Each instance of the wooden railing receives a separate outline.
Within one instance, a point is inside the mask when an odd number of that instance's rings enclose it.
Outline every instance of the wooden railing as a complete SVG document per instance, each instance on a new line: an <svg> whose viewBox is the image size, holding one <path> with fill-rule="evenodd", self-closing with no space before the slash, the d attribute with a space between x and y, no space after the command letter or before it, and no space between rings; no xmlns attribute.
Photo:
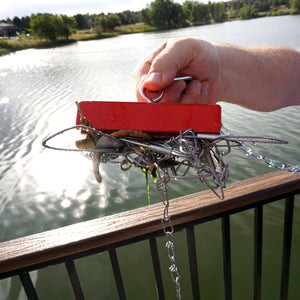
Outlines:
<svg viewBox="0 0 300 300"><path fill-rule="evenodd" d="M77 224L0 243L0 279L19 275L28 299L39 299L31 280L29 272L51 265L65 263L76 299L85 299L75 267L74 260L83 257L108 250L120 300L126 299L126 295L116 252L116 248L148 239L151 254L158 299L165 299L164 289L156 241L158 237L162 235L162 203L156 204ZM288 291L291 241L293 218L294 196L300 193L300 174L293 174L282 171L278 171L232 184L225 189L225 200L219 200L210 190L170 200L170 206L169 211L175 231L186 229L192 290L194 299L200 299L200 293L197 263L197 252L195 241L194 225L215 219L221 218L222 225L223 261L225 299L232 299L230 225L230 215L242 211L254 208L254 222L255 226L254 235L254 299L261 299L262 243L263 205L281 199L286 199L284 229L281 283L281 299L287 299Z"/></svg>

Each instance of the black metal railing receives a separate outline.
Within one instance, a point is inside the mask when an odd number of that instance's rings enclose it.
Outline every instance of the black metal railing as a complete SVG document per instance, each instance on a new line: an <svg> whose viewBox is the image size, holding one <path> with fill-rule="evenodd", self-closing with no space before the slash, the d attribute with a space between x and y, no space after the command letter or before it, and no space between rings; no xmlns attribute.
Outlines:
<svg viewBox="0 0 300 300"><path fill-rule="evenodd" d="M263 213L264 207L270 203L285 199L284 226L283 231L280 299L288 299L291 249L295 195L300 194L300 177L287 187L283 187L281 192L275 193L271 193L271 197L268 189L263 193L264 197L259 196L259 200L250 202L245 200L245 195L240 195L234 202L245 201L245 204L235 205L228 204L225 209L217 209L216 213L210 212L186 222L181 222L177 221L175 213L175 223L174 228L175 232L185 230L186 234L189 266L193 299L200 299L201 293L199 281L199 273L197 259L197 248L195 240L195 226L200 226L201 223L209 222L220 218L222 227L222 241L223 261L224 283L224 299L232 299L231 236L230 223L230 219L233 214L248 210L254 210L253 222L254 226L254 279L253 294L255 299L262 299L262 268L263 262L262 258L263 244ZM1 271L0 267L0 279L18 275L19 276L28 299L38 299L37 293L30 277L29 272L43 268L50 265L61 264L65 264L67 271L74 293L75 299L84 299L84 295L74 262L77 259L98 253L108 251L111 264L118 293L119 299L126 299L126 294L121 270L116 251L117 248L124 247L141 241L148 240L150 249L157 295L157 299L166 299L157 241L163 234L162 229L154 229L147 233L139 234L138 229L132 237L121 239L115 242L109 243L104 242L95 243L87 249L80 247L76 250L68 251L64 254L63 248L59 248L59 255L55 255L50 258L38 259L36 263L29 263L25 266L18 261L27 260L27 256L16 258L8 258L7 263ZM2 249L0 243L0 252L8 247L13 248L15 244L7 245L6 241L6 246ZM213 204L205 206L205 211L214 209ZM8 267L11 262L14 266ZM236 187L231 191L234 193ZM154 225L150 222L146 222L149 224Z"/></svg>

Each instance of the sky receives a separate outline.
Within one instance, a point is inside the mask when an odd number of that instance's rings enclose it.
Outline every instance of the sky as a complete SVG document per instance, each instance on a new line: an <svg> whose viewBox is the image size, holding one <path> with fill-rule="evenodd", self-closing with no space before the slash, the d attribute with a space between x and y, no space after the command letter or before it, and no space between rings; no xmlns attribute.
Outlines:
<svg viewBox="0 0 300 300"><path fill-rule="evenodd" d="M109 13L107 12L115 13L127 10L135 11L139 11L155 0L2 0L0 7L0 20L10 18L12 19L16 16L20 18L23 17L38 13L66 14L72 16L79 13L83 14L90 13L90 14L97 13ZM181 4L186 0L176 0L173 2Z"/></svg>

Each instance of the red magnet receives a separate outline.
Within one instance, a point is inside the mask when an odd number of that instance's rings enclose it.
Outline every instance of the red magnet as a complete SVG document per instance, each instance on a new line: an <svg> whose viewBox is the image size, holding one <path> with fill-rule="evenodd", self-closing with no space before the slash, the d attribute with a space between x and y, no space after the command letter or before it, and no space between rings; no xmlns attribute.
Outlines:
<svg viewBox="0 0 300 300"><path fill-rule="evenodd" d="M82 114L88 121L93 128L106 132L111 132L119 130L138 130L145 131L158 136L172 136L176 135L180 132L192 128L195 133L219 133L221 128L221 108L219 105L197 104L169 103L157 103L125 102L82 101L79 104ZM76 124L81 125L79 112L77 112Z"/></svg>

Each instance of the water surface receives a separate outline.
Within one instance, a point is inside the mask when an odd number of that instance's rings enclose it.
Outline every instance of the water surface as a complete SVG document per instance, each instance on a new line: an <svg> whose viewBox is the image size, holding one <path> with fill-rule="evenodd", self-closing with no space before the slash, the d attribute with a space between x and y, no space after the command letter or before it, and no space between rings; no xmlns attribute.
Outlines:
<svg viewBox="0 0 300 300"><path fill-rule="evenodd" d="M0 58L0 241L7 240L147 205L148 201L144 179L140 170L132 169L128 172L122 172L116 166L106 165L101 166L104 181L100 186L94 179L90 161L78 153L58 152L45 149L41 146L42 141L51 134L74 124L76 110L75 101L91 100L102 101L135 101L133 73L137 63L155 47L170 38L192 36L215 42L233 43L244 46L259 45L281 45L300 48L300 16L284 16L232 22L168 31L127 35L96 41L80 42L65 47L39 50L29 49ZM253 112L233 105L221 103L223 124L236 135L263 135L287 139L290 144L282 146L257 146L258 150L271 157L295 164L299 163L300 131L300 107L290 107L270 113ZM200 269L204 270L205 278L201 275L203 285L209 287L202 292L207 299L221 299L222 289L222 273L220 249L219 222L213 222L197 229L197 240L200 250L200 255L206 258L201 264ZM251 262L244 257L251 257L248 238L252 236L251 212L240 214L232 218L233 236L233 267L241 276L233 277L234 292L237 299L252 299L252 293L244 280L248 269L253 272ZM122 271L131 278L126 288L129 299L138 299L152 275L151 267L147 265L140 270L137 262L149 257L147 245L142 242L140 246L119 250ZM82 277L83 287L88 299L94 299L99 283L104 284L103 299L115 299L114 286L107 258L104 253L100 258L87 258L78 262L78 269L90 272L97 270L109 275L91 280ZM230 166L230 183L273 171L257 161L246 157L235 149L226 159ZM276 271L280 246L281 237L272 237L267 240L265 275L265 299L274 299L278 290L270 288L275 279L271 276ZM33 274L41 299L54 299L54 291L45 285L45 281L61 276L66 281L65 271L58 266L48 270L42 270ZM169 183L170 198L185 195L187 190L191 193L207 188L190 179ZM269 206L266 210L265 230L272 232L279 230L282 219L282 204ZM0 282L1 299L22 299L23 294L16 279ZM179 258L179 264L185 264L184 234L180 233L176 236L176 253ZM63 299L71 299L71 290L68 284L57 284ZM187 290L190 284L188 270L182 268L182 284ZM152 203L161 201L153 183L150 188ZM162 269L168 279L168 259L162 261ZM299 249L299 227L295 226L295 242ZM166 282L167 293L173 294L173 283ZM144 298L153 299L155 292L154 286ZM300 294L299 287L292 285L291 289L295 296ZM160 246L161 256L166 258L163 242ZM300 254L295 254L293 258L299 267ZM298 270L292 270L292 278L300 275ZM133 265L137 268L136 274L129 273ZM296 215L296 225L300 223L300 214Z"/></svg>

